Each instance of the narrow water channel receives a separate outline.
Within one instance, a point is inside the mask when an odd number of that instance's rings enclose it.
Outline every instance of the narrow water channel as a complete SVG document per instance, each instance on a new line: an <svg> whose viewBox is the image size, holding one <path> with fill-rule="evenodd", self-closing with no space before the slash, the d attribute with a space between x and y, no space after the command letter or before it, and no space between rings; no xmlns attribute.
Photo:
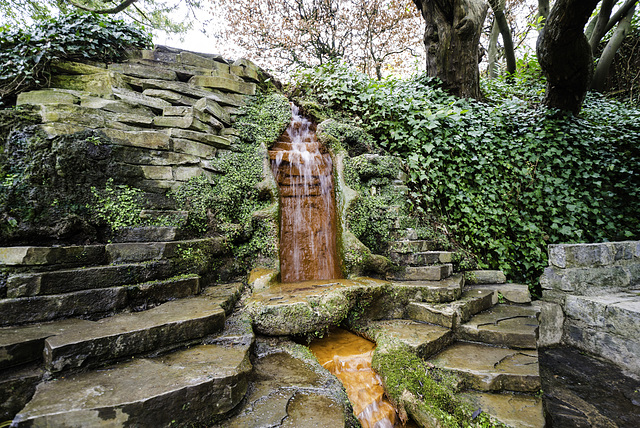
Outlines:
<svg viewBox="0 0 640 428"><path fill-rule="evenodd" d="M320 363L343 383L353 407L354 412L364 428L387 428L402 426L397 416L395 409L384 395L384 391L380 377L371 367L372 354L376 344L343 329L335 329L323 338L313 341L309 347Z"/></svg>

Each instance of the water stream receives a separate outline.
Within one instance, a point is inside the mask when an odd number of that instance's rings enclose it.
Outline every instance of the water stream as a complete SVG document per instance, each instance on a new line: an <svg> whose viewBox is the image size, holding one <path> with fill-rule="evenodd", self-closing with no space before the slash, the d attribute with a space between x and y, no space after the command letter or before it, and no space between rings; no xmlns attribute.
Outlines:
<svg viewBox="0 0 640 428"><path fill-rule="evenodd" d="M282 282L296 282L309 280L342 278L337 256L335 203L332 168L332 161L324 146L318 142L315 132L315 125L300 115L298 107L292 104L292 122L284 134L269 152L274 176L279 186L281 199L280 210L280 267Z"/></svg>
<svg viewBox="0 0 640 428"><path fill-rule="evenodd" d="M374 343L345 330L335 328L326 337L313 341L309 346L312 352L323 366L338 378L344 385L355 413L363 428L391 428L399 424L395 409L385 397L381 380L378 374L374 372L371 366L372 354L375 347Z"/></svg>

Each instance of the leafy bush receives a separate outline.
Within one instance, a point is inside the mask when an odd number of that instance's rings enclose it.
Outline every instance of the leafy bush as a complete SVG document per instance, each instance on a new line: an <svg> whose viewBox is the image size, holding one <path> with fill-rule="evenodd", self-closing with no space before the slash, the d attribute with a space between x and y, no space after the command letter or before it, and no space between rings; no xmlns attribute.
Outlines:
<svg viewBox="0 0 640 428"><path fill-rule="evenodd" d="M253 102L244 108L244 114L234 126L240 131L241 138L245 141L259 145L264 144L268 147L278 139L286 129L291 121L291 107L287 98L280 94L276 93L269 93L267 94L259 94Z"/></svg>
<svg viewBox="0 0 640 428"><path fill-rule="evenodd" d="M134 188L121 184L114 184L113 179L109 178L106 183L104 189L98 189L92 186L91 190L94 200L89 206L90 210L94 213L96 217L106 223L112 230L116 230L127 227L137 226L142 223L140 216L143 206L143 193L140 189Z"/></svg>
<svg viewBox="0 0 640 428"><path fill-rule="evenodd" d="M74 13L36 22L33 26L24 29L7 26L0 27L0 66L2 70L0 77L0 100L2 104L10 104L19 92L33 88L46 86L50 78L49 67L52 62L58 60L86 60L108 62L126 59L127 49L151 47L151 36L139 28L130 26L122 21L107 16Z"/></svg>
<svg viewBox="0 0 640 428"><path fill-rule="evenodd" d="M588 95L581 118L567 117L538 105L532 92L537 93L539 85L533 85L524 77L510 88L505 82L492 83L487 103L456 99L440 89L436 81L424 76L403 80L374 81L341 65L331 64L301 73L297 78L299 92L318 99L330 106L361 118L365 131L376 137L380 144L392 153L404 157L409 169L410 201L419 213L444 225L455 240L481 258L480 268L501 268L512 279L535 284L547 260L546 248L548 244L640 238L640 111L596 95Z"/></svg>

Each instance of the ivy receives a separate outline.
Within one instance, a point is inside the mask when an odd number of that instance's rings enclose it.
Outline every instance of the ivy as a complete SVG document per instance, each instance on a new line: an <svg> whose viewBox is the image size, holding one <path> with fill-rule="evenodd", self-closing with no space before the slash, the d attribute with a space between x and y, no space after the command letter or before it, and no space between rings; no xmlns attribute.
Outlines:
<svg viewBox="0 0 640 428"><path fill-rule="evenodd" d="M49 68L52 62L60 60L85 60L111 62L126 59L128 49L151 47L151 36L141 28L132 26L111 17L92 14L71 13L54 18L45 18L26 28L18 28L7 25L0 27L0 98L1 104L12 104L17 93L30 89L47 86L50 76Z"/></svg>
<svg viewBox="0 0 640 428"><path fill-rule="evenodd" d="M554 243L594 242L640 238L640 110L595 94L587 96L581 117L568 117L540 105L542 87L534 77L540 72L537 64L531 61L511 86L505 80L482 84L488 95L486 103L453 98L441 89L437 81L423 75L404 80L393 79L374 81L342 65L331 64L303 72L297 76L298 92L361 120L363 129L375 138L389 153L403 157L408 168L409 196L406 203L413 206L417 213L444 226L451 238L480 259L479 268L501 269L513 280L523 280L533 286L547 263L546 245Z"/></svg>

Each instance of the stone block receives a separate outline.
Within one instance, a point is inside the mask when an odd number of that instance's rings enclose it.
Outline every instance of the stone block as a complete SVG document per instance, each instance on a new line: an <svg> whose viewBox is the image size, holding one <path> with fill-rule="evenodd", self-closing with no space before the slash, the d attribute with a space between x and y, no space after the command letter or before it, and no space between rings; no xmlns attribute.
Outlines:
<svg viewBox="0 0 640 428"><path fill-rule="evenodd" d="M63 104L77 104L80 100L80 96L81 92L77 91L51 88L51 89L38 90L34 91L22 92L17 96L16 105L26 105Z"/></svg>
<svg viewBox="0 0 640 428"><path fill-rule="evenodd" d="M186 139L177 138L173 138L173 148L176 152L183 153L190 155L196 156L200 158L213 158L216 153L216 148L209 145Z"/></svg>
<svg viewBox="0 0 640 428"><path fill-rule="evenodd" d="M193 115L193 107L189 106L168 106L163 109L163 116L180 116Z"/></svg>
<svg viewBox="0 0 640 428"><path fill-rule="evenodd" d="M116 63L108 65L108 68L113 71L127 75L142 78L146 78L166 80L176 80L177 76L175 72L166 68L146 66L144 65L132 63Z"/></svg>
<svg viewBox="0 0 640 428"><path fill-rule="evenodd" d="M242 58L243 59L236 60L231 67L231 72L241 77L246 80L251 81L255 83L259 83L259 67L249 60Z"/></svg>
<svg viewBox="0 0 640 428"><path fill-rule="evenodd" d="M532 306L539 309L540 313L538 320L539 322L538 347L546 347L558 345L561 343L563 334L564 322L564 315L562 307L558 304L539 300L532 303Z"/></svg>
<svg viewBox="0 0 640 428"><path fill-rule="evenodd" d="M624 266L610 266L587 268L570 268L562 269L551 266L545 269L540 281L543 290L558 290L580 295L589 295L600 294L610 291L618 291L629 289L631 285L629 274Z"/></svg>
<svg viewBox="0 0 640 428"><path fill-rule="evenodd" d="M425 266L409 266L405 267L399 272L389 273L387 276L388 279L392 279L408 281L418 281L422 280L433 281L437 281L449 277L453 272L453 268L451 264L443 264L445 265Z"/></svg>
<svg viewBox="0 0 640 428"><path fill-rule="evenodd" d="M40 108L40 112L43 122L62 122L94 128L104 127L107 121L108 113L99 110L81 107L77 105L59 104L52 104L48 105L44 105Z"/></svg>
<svg viewBox="0 0 640 428"><path fill-rule="evenodd" d="M502 271L498 270L474 270L468 272L467 279L468 284L502 284L506 282L506 276Z"/></svg>
<svg viewBox="0 0 640 428"><path fill-rule="evenodd" d="M134 311L145 310L151 307L170 301L177 299L181 299L198 294L200 291L200 277L195 274L190 276L181 276L158 281L139 284L127 287L128 304Z"/></svg>
<svg viewBox="0 0 640 428"><path fill-rule="evenodd" d="M148 107L157 110L162 110L165 106L169 106L172 104L161 97L148 96L137 92L122 88L113 88L113 94L116 99L122 100L128 103L135 105L139 105Z"/></svg>
<svg viewBox="0 0 640 428"><path fill-rule="evenodd" d="M630 293L618 293L613 295L591 296L578 296L568 295L566 299L565 312L567 317L573 320L578 320L584 323L590 327L631 339L635 339L640 338L640 296Z"/></svg>
<svg viewBox="0 0 640 428"><path fill-rule="evenodd" d="M526 304L531 302L531 296L527 284L504 283L506 284L485 284L473 285L473 287L489 289L494 291L494 304L498 303L501 297L506 303Z"/></svg>
<svg viewBox="0 0 640 428"><path fill-rule="evenodd" d="M112 72L103 72L89 75L56 75L52 76L50 86L56 88L67 89L84 91L99 94L111 94L113 87L118 87L129 88L120 74Z"/></svg>
<svg viewBox="0 0 640 428"><path fill-rule="evenodd" d="M223 149L229 149L231 146L231 141L227 138L211 134L184 129L173 128L168 130L168 135L173 138L176 138L192 140L218 148Z"/></svg>
<svg viewBox="0 0 640 428"><path fill-rule="evenodd" d="M76 246L42 247L24 246L16 247L0 247L0 266L18 266L53 265L57 264L70 265L84 265L99 264L105 261L106 257L105 250L103 245L91 245L89 246Z"/></svg>
<svg viewBox="0 0 640 428"><path fill-rule="evenodd" d="M170 150L170 137L165 133L157 131L140 131L140 132L116 130L114 129L106 128L102 131L116 144L158 150Z"/></svg>
<svg viewBox="0 0 640 428"><path fill-rule="evenodd" d="M211 58L209 58L190 52L181 52L177 55L176 62L182 64L202 68L212 69L215 65L214 66L215 61Z"/></svg>
<svg viewBox="0 0 640 428"><path fill-rule="evenodd" d="M52 69L56 71L59 74L81 75L102 74L106 73L106 66L96 66L83 63L67 61L59 61L52 63Z"/></svg>
<svg viewBox="0 0 640 428"><path fill-rule="evenodd" d="M143 91L143 95L161 100L167 102L167 105L181 105L190 106L194 105L197 101L196 99L173 91L158 89L146 89Z"/></svg>
<svg viewBox="0 0 640 428"><path fill-rule="evenodd" d="M141 166L143 177L147 179L154 180L173 180L173 175L172 168L169 166Z"/></svg>
<svg viewBox="0 0 640 428"><path fill-rule="evenodd" d="M188 154L182 153L177 153L173 151L159 151L140 148L121 146L114 152L114 158L125 163L135 165L143 165L166 166L177 165L198 164L201 158Z"/></svg>
<svg viewBox="0 0 640 428"><path fill-rule="evenodd" d="M156 126L174 128L189 129L206 133L214 133L213 128L209 124L205 124L194 116L157 116L153 118L153 124Z"/></svg>
<svg viewBox="0 0 640 428"><path fill-rule="evenodd" d="M0 420L5 421L11 421L14 417L28 402L33 396L36 390L37 385L41 382L44 375L44 369L30 365L16 370L7 371L2 375L0 375Z"/></svg>
<svg viewBox="0 0 640 428"><path fill-rule="evenodd" d="M40 127L50 138L59 135L69 135L89 129L91 129L87 126L82 126L74 124L52 122L44 124L40 125Z"/></svg>
<svg viewBox="0 0 640 428"><path fill-rule="evenodd" d="M179 166L173 168L174 178L176 181L180 181L184 182L190 179L198 176L202 174L203 172L202 168L198 167L189 167Z"/></svg>
<svg viewBox="0 0 640 428"><path fill-rule="evenodd" d="M246 95L255 95L256 91L256 86L254 83L238 82L238 81L217 76L194 76L190 79L189 83L193 85L203 87L222 90L222 91L236 93Z"/></svg>
<svg viewBox="0 0 640 428"><path fill-rule="evenodd" d="M141 227L132 227L119 230L113 239L113 242L157 242L174 241L180 239L180 229L176 227L164 226L143 226ZM138 283L142 281L134 281Z"/></svg>
<svg viewBox="0 0 640 428"><path fill-rule="evenodd" d="M219 120L226 125L230 125L231 121L230 116L227 111L222 108L217 102L212 99L208 98L201 98L194 106L195 109L199 111L208 113Z"/></svg>
<svg viewBox="0 0 640 428"><path fill-rule="evenodd" d="M209 91L189 84L184 82L176 81L170 81L155 79L142 79L142 84L145 91L148 89L157 89L170 91L190 97L198 99L212 95Z"/></svg>

